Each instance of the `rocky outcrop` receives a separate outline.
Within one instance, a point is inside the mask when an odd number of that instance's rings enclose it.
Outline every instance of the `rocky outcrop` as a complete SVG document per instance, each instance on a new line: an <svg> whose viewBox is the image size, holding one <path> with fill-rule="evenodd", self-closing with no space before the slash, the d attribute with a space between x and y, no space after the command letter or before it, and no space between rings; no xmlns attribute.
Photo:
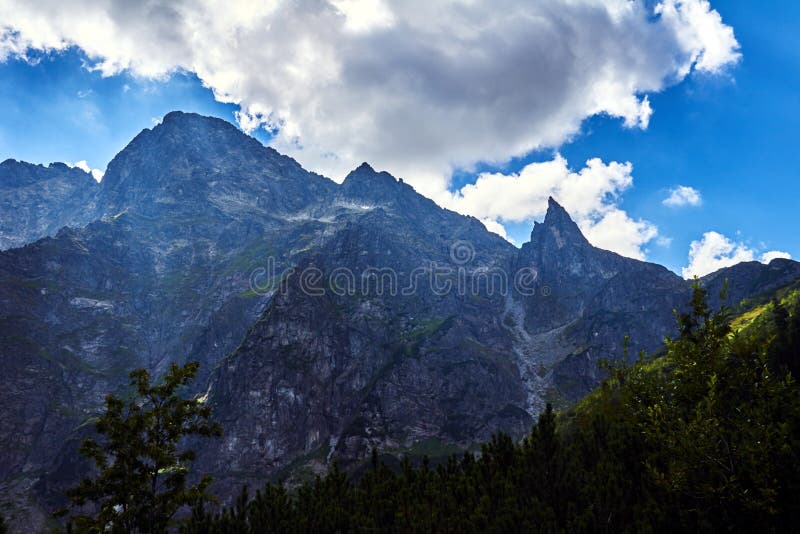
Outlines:
<svg viewBox="0 0 800 534"><path fill-rule="evenodd" d="M19 247L47 236L53 236L64 226L82 227L98 218L96 196L100 187L91 175L78 168L72 168L62 163L52 163L47 167L9 159L0 164L0 250Z"/></svg>
<svg viewBox="0 0 800 534"><path fill-rule="evenodd" d="M726 293L724 304L732 307L744 300L763 293L771 292L800 278L800 262L779 258L773 260L767 265L754 261L740 263L731 267L723 268L700 279L701 284L709 291L709 300L715 305L723 304L720 295L724 287Z"/></svg>
<svg viewBox="0 0 800 534"><path fill-rule="evenodd" d="M551 198L544 222L535 225L529 242L522 246L518 258L518 268L527 267L533 271L537 290L534 295L523 299L522 343L517 346L517 353L522 355L522 360L542 359L549 365L537 372L546 374L546 386L552 394L549 399L557 403L573 402L587 393L600 379L599 360L621 358L625 336L630 338L629 356L634 357L639 350L652 351L662 344L665 335L674 333L674 318L672 310L682 308L688 300L689 289L685 280L661 266L624 257L592 246L584 237L564 209ZM541 400L531 399L532 403L541 407Z"/></svg>

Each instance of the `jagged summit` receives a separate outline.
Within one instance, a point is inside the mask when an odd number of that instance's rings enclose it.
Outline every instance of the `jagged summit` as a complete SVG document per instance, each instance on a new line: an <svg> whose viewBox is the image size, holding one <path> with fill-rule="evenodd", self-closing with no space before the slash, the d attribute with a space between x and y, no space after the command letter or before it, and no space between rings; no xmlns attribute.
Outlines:
<svg viewBox="0 0 800 534"><path fill-rule="evenodd" d="M131 147L141 136L152 142L156 140L169 148L182 144L186 150L195 150L198 154L202 151L209 151L214 155L225 151L235 144L241 144L243 148L265 148L260 142L240 130L231 123L218 117L206 116L191 112L171 111L164 116L159 124L150 129L143 130L126 148Z"/></svg>
<svg viewBox="0 0 800 534"><path fill-rule="evenodd" d="M372 166L368 163L366 161L361 163L358 167L351 172L369 172L374 173L376 172Z"/></svg>
<svg viewBox="0 0 800 534"><path fill-rule="evenodd" d="M47 166L8 159L0 164L0 250L17 247L46 236L54 235L62 227L67 225L82 226L95 219L95 196L101 187L90 174L77 167L71 167L63 163L51 163Z"/></svg>
<svg viewBox="0 0 800 534"><path fill-rule="evenodd" d="M55 180L70 185L71 189L79 190L83 189L93 191L97 189L98 185L91 175L78 167L73 167L60 162L54 162L47 165L31 163L12 159L8 159L0 163L0 188L33 186L40 187L45 183L49 183Z"/></svg>
<svg viewBox="0 0 800 534"><path fill-rule="evenodd" d="M5 177L9 177L21 174L34 175L39 179L46 179L52 177L54 172L63 173L67 173L76 177L91 177L91 174L78 167L70 166L62 162L52 162L47 165L27 162L9 158L0 163L0 181Z"/></svg>
<svg viewBox="0 0 800 534"><path fill-rule="evenodd" d="M550 195L548 198L548 209L545 218L545 222L556 220L564 218L572 220L571 219L567 211Z"/></svg>
<svg viewBox="0 0 800 534"><path fill-rule="evenodd" d="M364 162L347 175L341 187L341 191L343 195L354 198L372 202L392 202L398 195L400 182L393 176L387 172L383 171L379 172L372 167L368 163Z"/></svg>
<svg viewBox="0 0 800 534"><path fill-rule="evenodd" d="M279 211L307 203L310 190L315 195L326 186L323 178L309 174L292 158L280 154L223 119L178 111L173 111L164 116L162 122L153 128L142 130L109 164L103 181L101 204L109 215L130 208L143 212L181 209L188 212L206 210L210 203L218 208L241 210L267 208Z"/></svg>
<svg viewBox="0 0 800 534"><path fill-rule="evenodd" d="M399 182L396 178L387 172L383 171L379 172L366 162L363 162L356 168L347 175L343 183L345 184L362 183L369 184L373 186L382 185L394 185Z"/></svg>
<svg viewBox="0 0 800 534"><path fill-rule="evenodd" d="M551 195L548 199L548 207L543 223L535 222L531 234L531 243L540 243L547 239L555 239L558 249L567 244L574 244L589 245L588 241L578 227L564 207L559 204Z"/></svg>
<svg viewBox="0 0 800 534"><path fill-rule="evenodd" d="M200 114L192 112L187 112L179 110L173 110L164 115L162 119L162 123L168 123L186 118L205 120L213 118L212 117L200 115Z"/></svg>
<svg viewBox="0 0 800 534"><path fill-rule="evenodd" d="M193 148L195 153L208 153L220 158L227 155L260 159L262 164L273 170L280 170L294 176L298 174L309 174L295 159L276 150L243 131L227 120L217 117L176 110L166 114L160 123L151 130L146 129L141 133L154 132L163 136L171 136L172 142L182 142Z"/></svg>

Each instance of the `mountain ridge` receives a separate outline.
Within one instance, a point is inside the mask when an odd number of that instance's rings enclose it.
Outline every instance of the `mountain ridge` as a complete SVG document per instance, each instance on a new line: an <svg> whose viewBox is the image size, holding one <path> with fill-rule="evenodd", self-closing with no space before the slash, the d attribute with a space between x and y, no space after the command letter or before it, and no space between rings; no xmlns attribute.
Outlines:
<svg viewBox="0 0 800 534"><path fill-rule="evenodd" d="M95 199L99 186L91 175L78 168L61 163L51 163L47 166L8 159L0 163L0 250L22 246L45 236L52 235L66 225L86 225L96 218Z"/></svg>
<svg viewBox="0 0 800 534"><path fill-rule="evenodd" d="M310 172L222 120L171 112L159 126L141 132L111 162L102 183L93 188L89 223L73 218L51 237L34 237L29 245L0 252L0 370L7 386L1 394L0 441L16 445L0 452L0 498L33 525L43 524L44 510L59 504L63 490L85 466L74 460L74 451L107 392L124 390L130 368L145 367L158 376L168 365L194 359L203 362L196 392L206 394L227 432L223 438L199 452L199 467L214 474L226 498L236 494L243 479L255 483L291 469L322 472L334 459L348 465L362 460L372 447L399 452L431 441L463 449L501 430L520 437L548 401L567 406L599 383L598 359L621 355L624 335L631 334L631 350L655 350L674 327L671 310L685 305L690 284L665 268L592 247L563 207L551 198L544 221L533 226L531 240L518 249L474 219L443 208L392 176L361 164L341 185ZM730 270L742 299L795 276L796 261ZM52 217L57 222L74 215L65 212ZM719 276L704 281L715 288Z"/></svg>

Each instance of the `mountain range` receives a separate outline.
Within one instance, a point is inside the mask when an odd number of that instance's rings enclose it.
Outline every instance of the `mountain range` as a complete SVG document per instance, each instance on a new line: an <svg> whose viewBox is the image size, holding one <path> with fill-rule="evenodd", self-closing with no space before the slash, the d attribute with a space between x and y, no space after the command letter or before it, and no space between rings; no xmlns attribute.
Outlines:
<svg viewBox="0 0 800 534"><path fill-rule="evenodd" d="M243 484L324 472L332 462L355 467L376 448L387 454L441 454L473 447L500 430L517 438L527 432L547 402L566 407L591 391L601 381L600 361L656 351L676 330L673 312L689 302L690 283L663 267L592 247L562 206L551 198L544 222L534 224L529 241L518 249L474 219L442 208L401 180L362 163L339 184L311 172L220 119L173 111L156 127L142 131L113 159L99 185L88 173L55 162L47 167L9 160L0 164L0 412L0 511L14 523L39 528L88 466L75 453L109 392L125 393L130 370L143 366L158 376L173 363L202 362L195 393L210 405L225 434L201 447L197 466L214 477L218 495L234 496ZM800 279L800 263L777 258L767 265L748 261L702 278L713 296L729 281L729 302L734 304Z"/></svg>

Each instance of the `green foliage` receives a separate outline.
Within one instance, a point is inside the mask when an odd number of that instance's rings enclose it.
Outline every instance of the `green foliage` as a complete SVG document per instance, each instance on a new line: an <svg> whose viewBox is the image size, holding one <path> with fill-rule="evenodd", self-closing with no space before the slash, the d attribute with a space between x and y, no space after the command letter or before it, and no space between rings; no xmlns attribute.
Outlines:
<svg viewBox="0 0 800 534"><path fill-rule="evenodd" d="M770 346L768 357L771 364L775 369L786 371L796 378L800 376L800 297L794 295L784 302L776 300L772 302L769 310L770 314L764 321L771 322L775 333Z"/></svg>
<svg viewBox="0 0 800 534"><path fill-rule="evenodd" d="M800 445L800 399L792 377L769 365L770 343L764 343L765 325L757 322L750 328L731 334L727 309L713 313L706 307L704 290L696 285L690 314L679 315L680 338L666 341L666 363L671 372L659 374L641 374L641 366L626 370L617 387L626 400L619 406L625 422L639 433L640 461L647 471L647 483L652 494L663 496L670 521L681 525L686 530L758 530L766 524L783 531L796 521L800 508L790 501L800 479L796 456Z"/></svg>
<svg viewBox="0 0 800 534"><path fill-rule="evenodd" d="M170 526L177 511L182 507L195 506L209 498L206 491L211 481L207 476L194 486L186 486L190 466L195 457L194 451L182 447L182 439L187 436L219 436L222 431L217 424L209 422L210 408L198 400L182 398L181 393L199 370L199 363L191 362L182 367L173 364L161 383L151 385L151 375L142 368L129 374L136 393L127 402L113 395L106 397L106 410L94 424L102 439L86 438L78 452L93 461L96 471L95 476L86 478L76 487L67 492L74 507L85 507L91 502L96 513L72 515L67 526L81 532L165 532Z"/></svg>

